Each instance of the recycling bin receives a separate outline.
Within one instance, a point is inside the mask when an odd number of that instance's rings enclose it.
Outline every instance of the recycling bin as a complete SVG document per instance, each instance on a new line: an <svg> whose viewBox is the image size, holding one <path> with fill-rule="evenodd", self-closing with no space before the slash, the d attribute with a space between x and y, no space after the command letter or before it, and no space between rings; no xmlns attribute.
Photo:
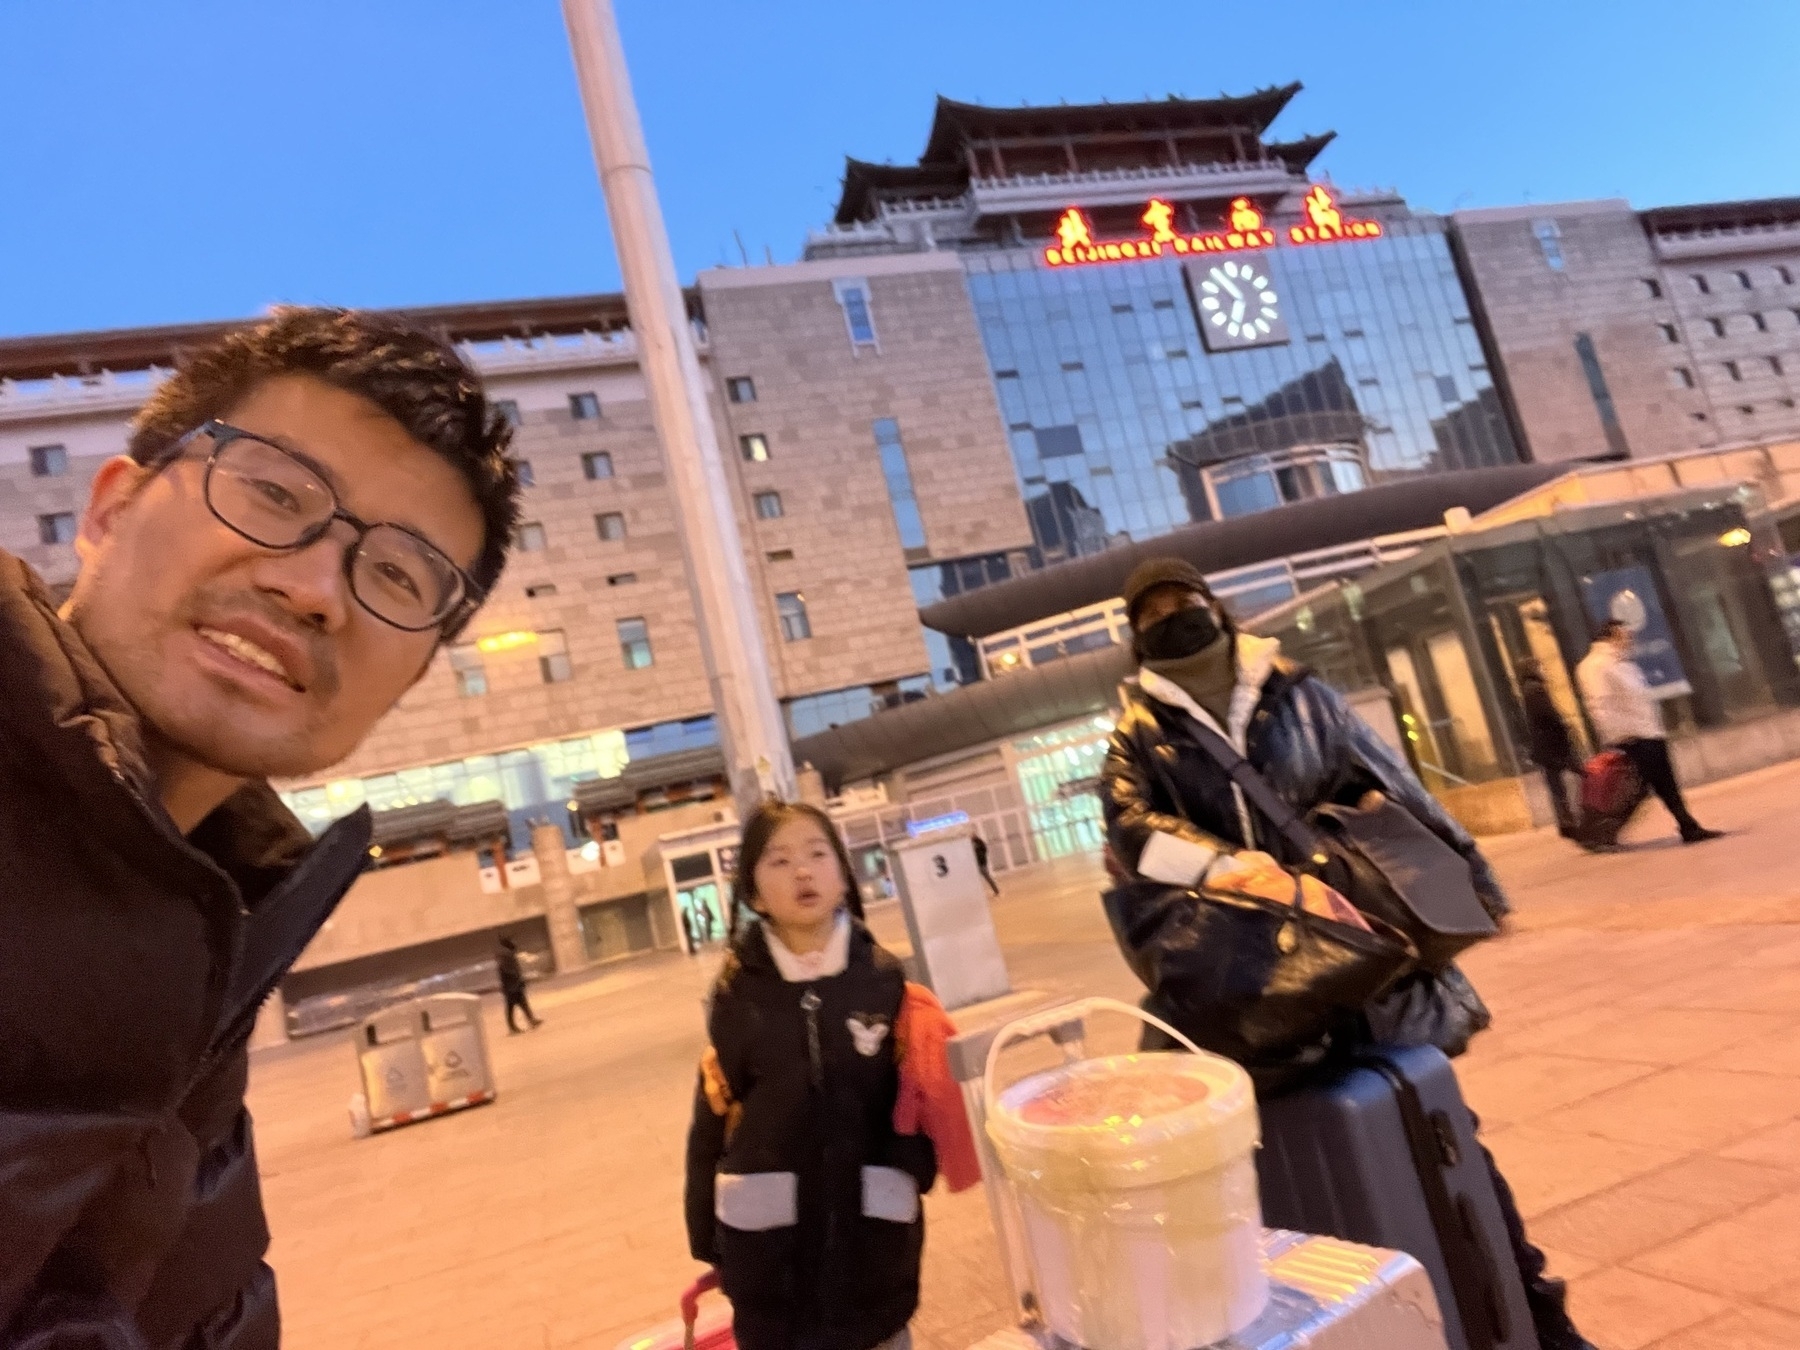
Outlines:
<svg viewBox="0 0 1800 1350"><path fill-rule="evenodd" d="M420 1019L412 1002L387 1007L359 1021L354 1037L360 1076L371 1129L384 1129L411 1119L429 1107L426 1066L420 1039Z"/></svg>
<svg viewBox="0 0 1800 1350"><path fill-rule="evenodd" d="M453 1109L492 1100L495 1095L481 1015L481 998L472 994L442 994L419 1000L420 1041L425 1067L429 1108Z"/></svg>

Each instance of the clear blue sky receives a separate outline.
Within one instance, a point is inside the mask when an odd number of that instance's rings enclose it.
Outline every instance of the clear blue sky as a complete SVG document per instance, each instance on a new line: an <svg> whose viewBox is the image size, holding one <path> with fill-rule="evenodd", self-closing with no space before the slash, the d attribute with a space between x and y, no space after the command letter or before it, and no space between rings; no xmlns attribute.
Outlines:
<svg viewBox="0 0 1800 1350"><path fill-rule="evenodd" d="M934 95L1007 104L1241 92L1298 78L1307 86L1274 129L1282 135L1338 130L1319 166L1343 186L1396 186L1422 209L1624 195L1640 206L1800 193L1800 4L1793 0L1311 0L1118 4L1056 0L616 0L681 274L737 258L736 230L754 258L793 259L806 229L829 216L844 156L911 161L923 147ZM0 0L0 335L245 316L278 301L400 305L614 290L619 283L556 2L535 0Z"/></svg>

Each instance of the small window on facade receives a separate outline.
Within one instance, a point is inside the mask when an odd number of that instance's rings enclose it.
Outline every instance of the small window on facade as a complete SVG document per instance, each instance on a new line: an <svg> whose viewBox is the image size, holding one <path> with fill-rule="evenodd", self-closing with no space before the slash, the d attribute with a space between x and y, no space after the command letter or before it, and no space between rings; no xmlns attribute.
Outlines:
<svg viewBox="0 0 1800 1350"><path fill-rule="evenodd" d="M1738 413L1747 417L1754 415L1756 409L1751 405L1746 404L1737 406Z"/></svg>
<svg viewBox="0 0 1800 1350"><path fill-rule="evenodd" d="M868 283L861 278L843 278L833 282L834 293L843 311L847 327L853 346L876 345L877 339L871 312Z"/></svg>
<svg viewBox="0 0 1800 1350"><path fill-rule="evenodd" d="M1741 381L1743 377L1738 361L1727 361L1722 364L1727 375L1732 381Z"/></svg>
<svg viewBox="0 0 1800 1350"><path fill-rule="evenodd" d="M1691 369L1684 367L1677 367L1672 370L1672 378L1677 387L1690 388L1695 388L1695 380Z"/></svg>
<svg viewBox="0 0 1800 1350"><path fill-rule="evenodd" d="M797 592L779 593L776 597L782 635L785 641L794 642L809 639L812 635L803 594Z"/></svg>
<svg viewBox="0 0 1800 1350"><path fill-rule="evenodd" d="M609 452L591 452L582 455L583 474L587 480L600 480L611 479L614 475L612 458Z"/></svg>
<svg viewBox="0 0 1800 1350"><path fill-rule="evenodd" d="M873 434L890 498L891 507L903 549L924 549L928 544L897 419L880 417L873 424ZM1041 453L1044 433L1038 432Z"/></svg>
<svg viewBox="0 0 1800 1350"><path fill-rule="evenodd" d="M1741 270L1734 273L1739 283L1741 288L1746 290L1753 289L1753 283L1750 275L1748 271Z"/></svg>
<svg viewBox="0 0 1800 1350"><path fill-rule="evenodd" d="M1691 274L1691 280L1699 294L1710 294L1710 285L1705 275L1700 273Z"/></svg>
<svg viewBox="0 0 1800 1350"><path fill-rule="evenodd" d="M1779 356L1769 356L1767 360L1772 373L1779 376L1784 374L1784 369L1782 361Z"/></svg>
<svg viewBox="0 0 1800 1350"><path fill-rule="evenodd" d="M567 650L565 634L560 631L539 633L538 646L540 673L544 683L558 683L568 681L572 676L572 667Z"/></svg>
<svg viewBox="0 0 1800 1350"><path fill-rule="evenodd" d="M780 493L776 491L763 491L755 494L754 503L756 514L760 519L778 519L784 515L783 505Z"/></svg>
<svg viewBox="0 0 1800 1350"><path fill-rule="evenodd" d="M1555 271L1563 271L1565 267L1565 260L1560 242L1560 229L1558 223L1551 219L1542 219L1533 222L1532 229L1548 267Z"/></svg>
<svg viewBox="0 0 1800 1350"><path fill-rule="evenodd" d="M618 541L627 538L626 520L621 512L609 512L596 515L595 520L598 537L606 541Z"/></svg>
<svg viewBox="0 0 1800 1350"><path fill-rule="evenodd" d="M756 402L756 392L753 378L746 375L727 379L728 399L735 404L746 404Z"/></svg>
<svg viewBox="0 0 1800 1350"><path fill-rule="evenodd" d="M1125 314L1133 312L1133 305L1129 302L1114 302L1111 307L1111 312L1115 314Z"/></svg>
<svg viewBox="0 0 1800 1350"><path fill-rule="evenodd" d="M1698 424L1708 420L1706 412L1694 412L1690 414L1690 419Z"/></svg>
<svg viewBox="0 0 1800 1350"><path fill-rule="evenodd" d="M607 577L607 586L612 587L636 584L638 579L636 572L624 572L616 574L612 574Z"/></svg>
<svg viewBox="0 0 1800 1350"><path fill-rule="evenodd" d="M1790 410L1795 409L1796 405L1796 400L1791 397L1785 397L1778 400L1777 401L1780 406Z"/></svg>
<svg viewBox="0 0 1800 1350"><path fill-rule="evenodd" d="M1726 324L1724 319L1720 317L1708 318L1709 328L1715 337L1724 337L1726 333Z"/></svg>
<svg viewBox="0 0 1800 1350"><path fill-rule="evenodd" d="M1768 331L1768 328L1765 315L1759 312L1753 313L1749 316L1756 331L1763 332Z"/></svg>
<svg viewBox="0 0 1800 1350"><path fill-rule="evenodd" d="M1153 303L1153 309L1160 310L1171 310L1175 307L1173 299L1167 298L1158 298Z"/></svg>
<svg viewBox="0 0 1800 1350"><path fill-rule="evenodd" d="M30 447L29 452L31 475L38 477L54 477L64 475L67 471L67 454L65 446L58 444Z"/></svg>
<svg viewBox="0 0 1800 1350"><path fill-rule="evenodd" d="M750 462L769 462L770 452L766 436L761 433L753 433L739 436L741 454L744 460Z"/></svg>
<svg viewBox="0 0 1800 1350"><path fill-rule="evenodd" d="M769 563L792 562L795 556L792 549L769 550L765 556Z"/></svg>
<svg viewBox="0 0 1800 1350"><path fill-rule="evenodd" d="M508 399L495 400L493 406L507 425L516 429L521 425L521 416L519 406L516 400Z"/></svg>
<svg viewBox="0 0 1800 1350"><path fill-rule="evenodd" d="M526 553L541 551L548 545L544 526L537 522L526 522L518 526L515 536L515 546L518 551Z"/></svg>
<svg viewBox="0 0 1800 1350"><path fill-rule="evenodd" d="M450 648L449 658L459 697L478 697L489 692L481 653L477 644L470 642Z"/></svg>
<svg viewBox="0 0 1800 1350"><path fill-rule="evenodd" d="M1788 285L1793 284L1793 275L1789 267L1782 265L1775 265L1774 270L1781 284Z"/></svg>
<svg viewBox="0 0 1800 1350"><path fill-rule="evenodd" d="M588 420L599 419L601 412L597 394L590 392L582 392L569 395L568 401L571 417L577 420Z"/></svg>
<svg viewBox="0 0 1800 1350"><path fill-rule="evenodd" d="M1640 285L1646 298L1655 299L1661 298L1663 293L1660 283L1654 279L1645 278L1640 280Z"/></svg>
<svg viewBox="0 0 1800 1350"><path fill-rule="evenodd" d="M1438 375L1435 380L1437 391L1441 401L1446 404L1453 404L1460 400L1454 379L1448 376Z"/></svg>
<svg viewBox="0 0 1800 1350"><path fill-rule="evenodd" d="M541 583L526 586L525 591L527 598L538 599L554 597L557 593L557 586L553 583Z"/></svg>
<svg viewBox="0 0 1800 1350"><path fill-rule="evenodd" d="M1664 323L1657 326L1665 341L1672 344L1681 341L1675 325Z"/></svg>
<svg viewBox="0 0 1800 1350"><path fill-rule="evenodd" d="M528 487L535 486L535 475L531 461L523 459L515 460L518 479L521 486Z"/></svg>
<svg viewBox="0 0 1800 1350"><path fill-rule="evenodd" d="M76 535L76 516L68 511L41 515L37 517L39 542L47 545L70 544L74 542Z"/></svg>
<svg viewBox="0 0 1800 1350"><path fill-rule="evenodd" d="M1071 373L1083 371L1085 367L1082 361L1076 360L1074 361L1066 361L1061 363L1061 371Z"/></svg>
<svg viewBox="0 0 1800 1350"><path fill-rule="evenodd" d="M653 655L646 621L641 618L630 618L617 621L617 629L625 666L629 669L644 669L653 665Z"/></svg>

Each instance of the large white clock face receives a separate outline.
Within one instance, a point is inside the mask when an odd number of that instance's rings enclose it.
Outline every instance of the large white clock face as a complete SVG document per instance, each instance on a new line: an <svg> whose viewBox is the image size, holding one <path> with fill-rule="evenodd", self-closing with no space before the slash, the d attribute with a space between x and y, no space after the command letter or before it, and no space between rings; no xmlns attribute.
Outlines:
<svg viewBox="0 0 1800 1350"><path fill-rule="evenodd" d="M1229 259L1194 270L1195 294L1202 333L1209 351L1287 341L1287 333L1280 298L1271 278L1250 260Z"/></svg>

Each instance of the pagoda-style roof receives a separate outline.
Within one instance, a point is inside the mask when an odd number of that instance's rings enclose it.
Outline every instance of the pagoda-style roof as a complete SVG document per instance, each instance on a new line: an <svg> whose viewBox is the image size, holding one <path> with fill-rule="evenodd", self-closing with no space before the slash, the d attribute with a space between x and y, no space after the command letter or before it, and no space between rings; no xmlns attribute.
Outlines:
<svg viewBox="0 0 1800 1350"><path fill-rule="evenodd" d="M1260 137L1303 86L1297 81L1284 86L1266 88L1247 95L1200 99L1170 98L1143 102L996 108L938 97L931 133L920 164L952 164L965 161L965 149L971 141L986 142L1103 134L1162 133L1237 129Z"/></svg>
<svg viewBox="0 0 1800 1350"><path fill-rule="evenodd" d="M919 199L938 197L956 198L966 191L969 184L969 171L966 163L960 160L954 164L887 165L870 163L847 157L840 200L834 219L841 225L872 217L877 203L887 197Z"/></svg>
<svg viewBox="0 0 1800 1350"><path fill-rule="evenodd" d="M1264 144L1264 149L1270 157L1280 160L1295 174L1304 175L1313 161L1336 137L1336 131L1299 138L1293 141Z"/></svg>
<svg viewBox="0 0 1800 1350"><path fill-rule="evenodd" d="M997 108L938 97L925 151L914 165L879 165L848 158L835 220L839 226L874 219L883 201L958 198L971 186L971 175L990 175L999 180L1024 176L1182 164L1257 163L1274 160L1300 175L1333 138L1333 132L1266 146L1261 137L1302 87L1296 82L1243 95L1203 99L1170 98L1138 102Z"/></svg>

